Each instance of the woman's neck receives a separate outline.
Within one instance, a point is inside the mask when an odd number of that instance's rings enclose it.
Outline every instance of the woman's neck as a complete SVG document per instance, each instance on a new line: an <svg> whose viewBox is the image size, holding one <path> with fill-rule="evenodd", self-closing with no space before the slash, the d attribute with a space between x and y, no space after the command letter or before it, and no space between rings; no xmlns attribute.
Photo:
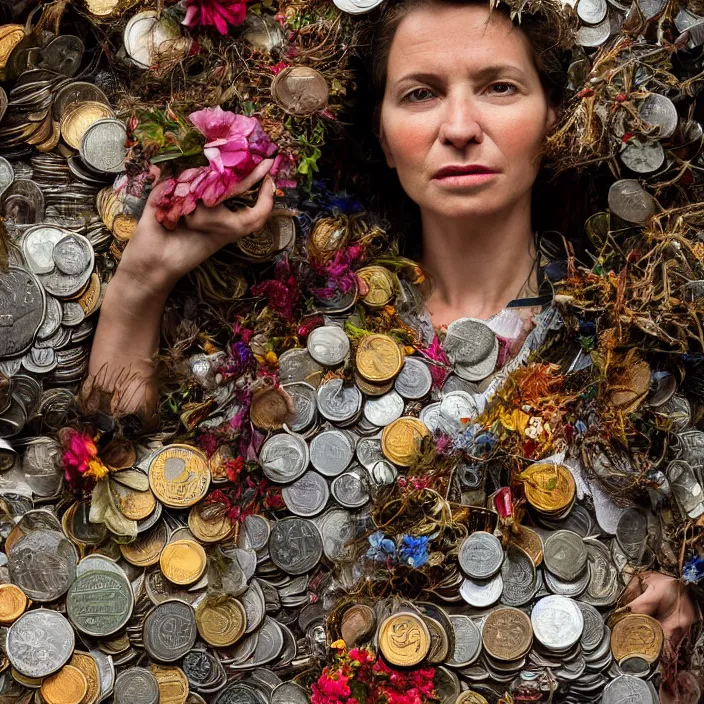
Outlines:
<svg viewBox="0 0 704 704"><path fill-rule="evenodd" d="M534 240L530 224L530 209L528 205L514 213L502 213L492 217L460 222L434 213L422 212L423 242L422 266L431 276L433 288L428 303L428 309L435 325L445 325L461 317L487 319L501 310L518 295L532 295L537 287Z"/></svg>

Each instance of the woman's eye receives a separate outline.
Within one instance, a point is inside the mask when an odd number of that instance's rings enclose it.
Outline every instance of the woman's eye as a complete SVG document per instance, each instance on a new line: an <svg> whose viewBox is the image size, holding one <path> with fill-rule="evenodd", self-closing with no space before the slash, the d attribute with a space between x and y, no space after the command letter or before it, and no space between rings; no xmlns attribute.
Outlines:
<svg viewBox="0 0 704 704"><path fill-rule="evenodd" d="M412 103L421 102L433 97L433 95L430 90L423 88L419 88L407 93L404 97L404 101Z"/></svg>
<svg viewBox="0 0 704 704"><path fill-rule="evenodd" d="M498 82L493 84L489 88L489 92L495 95L499 95L504 96L516 94L517 88L513 83L507 82Z"/></svg>

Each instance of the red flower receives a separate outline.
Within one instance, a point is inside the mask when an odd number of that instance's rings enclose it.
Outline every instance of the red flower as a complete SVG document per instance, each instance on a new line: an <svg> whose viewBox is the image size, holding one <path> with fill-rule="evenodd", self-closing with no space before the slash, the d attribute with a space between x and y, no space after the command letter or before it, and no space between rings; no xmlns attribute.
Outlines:
<svg viewBox="0 0 704 704"><path fill-rule="evenodd" d="M203 26L215 26L220 34L224 35L228 33L228 25L238 26L244 21L247 9L246 0L186 0L186 14L183 24L188 27Z"/></svg>

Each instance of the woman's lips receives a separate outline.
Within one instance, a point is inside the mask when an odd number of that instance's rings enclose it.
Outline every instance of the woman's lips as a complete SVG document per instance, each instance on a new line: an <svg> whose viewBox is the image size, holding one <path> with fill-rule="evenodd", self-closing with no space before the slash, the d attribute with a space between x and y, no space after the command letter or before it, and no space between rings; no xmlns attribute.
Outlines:
<svg viewBox="0 0 704 704"><path fill-rule="evenodd" d="M497 172L488 169L480 170L473 170L468 169L464 170L442 170L432 178L444 186L457 187L469 187L481 185L488 183L497 176Z"/></svg>

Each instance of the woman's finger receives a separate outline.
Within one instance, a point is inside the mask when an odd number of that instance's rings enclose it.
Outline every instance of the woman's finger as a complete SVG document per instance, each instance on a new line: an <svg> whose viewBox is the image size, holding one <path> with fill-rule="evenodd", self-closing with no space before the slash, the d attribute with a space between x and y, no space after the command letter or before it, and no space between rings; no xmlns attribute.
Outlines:
<svg viewBox="0 0 704 704"><path fill-rule="evenodd" d="M222 202L227 199L248 191L268 174L274 163L274 159L265 159L244 179L232 185L225 193L220 202Z"/></svg>
<svg viewBox="0 0 704 704"><path fill-rule="evenodd" d="M643 593L628 604L631 612L637 614L644 614L653 616L657 613L659 608L660 598L653 587L648 586Z"/></svg>

